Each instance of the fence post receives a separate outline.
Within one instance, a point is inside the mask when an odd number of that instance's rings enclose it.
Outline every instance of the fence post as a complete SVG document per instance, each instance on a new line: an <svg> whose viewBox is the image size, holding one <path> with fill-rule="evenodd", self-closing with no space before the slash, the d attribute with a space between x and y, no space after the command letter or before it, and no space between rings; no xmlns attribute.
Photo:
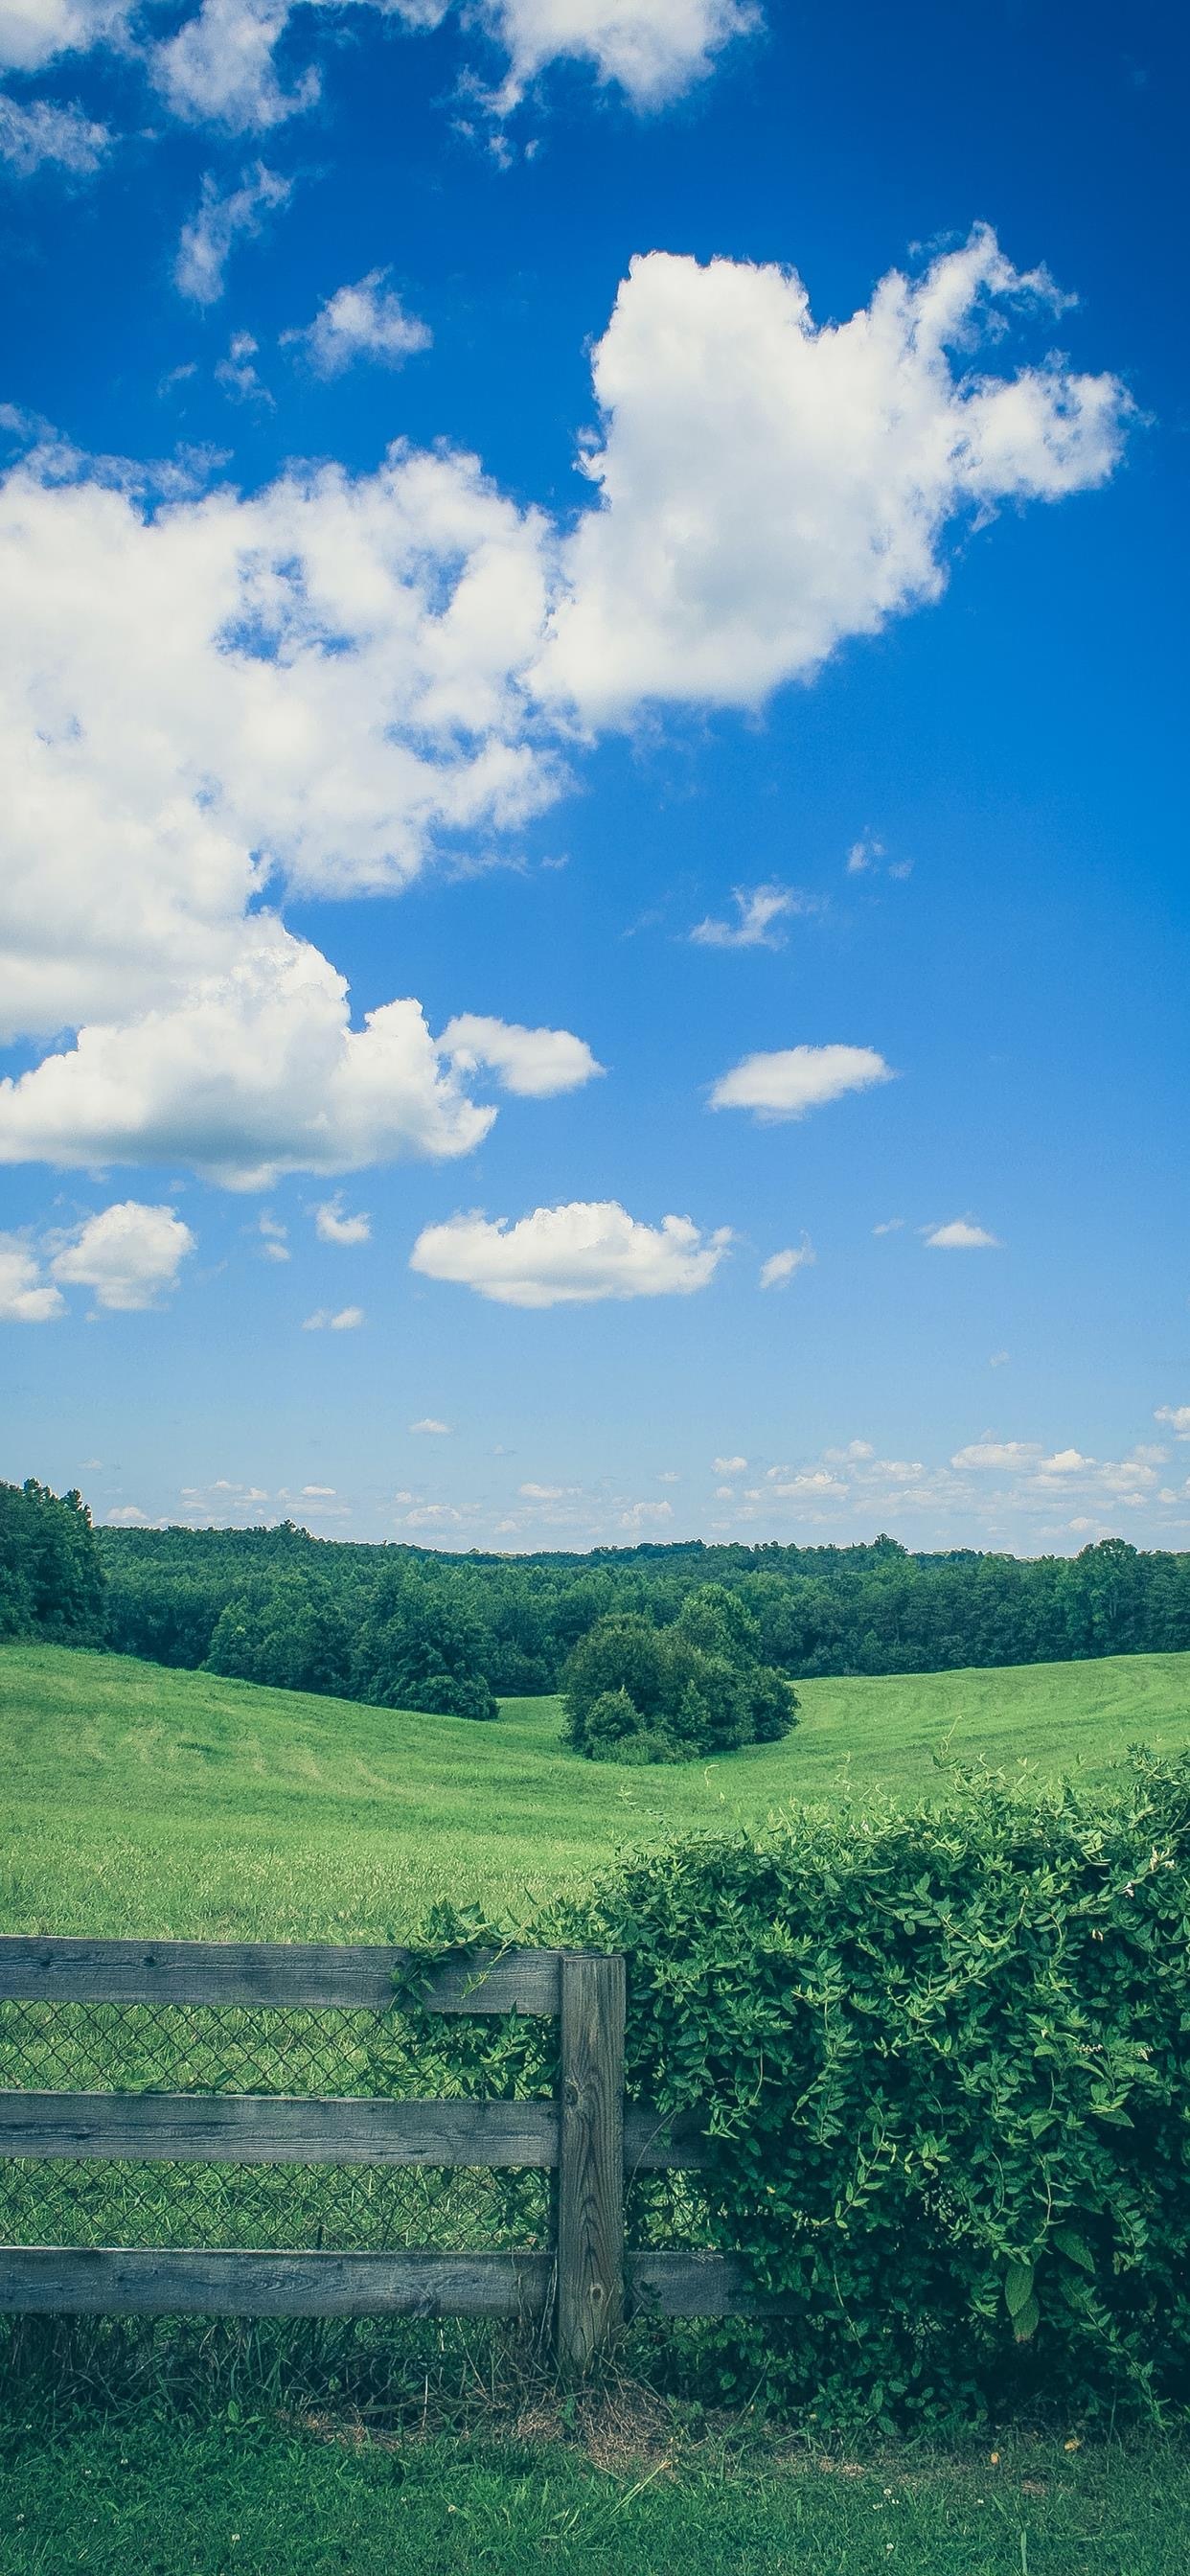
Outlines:
<svg viewBox="0 0 1190 2576"><path fill-rule="evenodd" d="M561 1967L561 2086L557 2250L557 2352L564 2369L582 2372L622 2323L624 2299L623 2097L624 2093L625 1970L624 1957L576 1953L563 1956Z"/></svg>

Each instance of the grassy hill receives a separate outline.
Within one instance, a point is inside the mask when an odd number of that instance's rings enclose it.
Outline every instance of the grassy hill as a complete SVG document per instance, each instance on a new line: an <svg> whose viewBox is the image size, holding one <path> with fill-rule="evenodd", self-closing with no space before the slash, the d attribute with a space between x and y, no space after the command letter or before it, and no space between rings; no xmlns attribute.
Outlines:
<svg viewBox="0 0 1190 2576"><path fill-rule="evenodd" d="M11 1645L0 1650L0 1768L10 1825L0 1869L2 1929L210 1936L364 1938L406 1934L431 1901L445 1894L518 1913L535 1899L588 1878L622 1847L690 1828L762 1818L779 1805L855 1794L928 1795L937 1776L931 1758L948 1743L955 1757L1099 1775L1139 1740L1163 1750L1190 1746L1190 1655L1159 1655L904 1678L819 1680L802 1685L803 1723L787 1741L706 1764L642 1771L588 1764L562 1748L557 1700L505 1701L500 1721L486 1726L280 1692L101 1654Z"/></svg>

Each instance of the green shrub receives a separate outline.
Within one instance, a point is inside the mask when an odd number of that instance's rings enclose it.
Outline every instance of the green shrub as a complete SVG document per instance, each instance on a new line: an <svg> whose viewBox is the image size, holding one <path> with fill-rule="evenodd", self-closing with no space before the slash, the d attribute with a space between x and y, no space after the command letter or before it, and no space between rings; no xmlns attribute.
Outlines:
<svg viewBox="0 0 1190 2576"><path fill-rule="evenodd" d="M536 1935L627 1953L629 2096L663 2109L708 2113L714 2167L688 2180L683 2241L742 2250L757 2283L792 2303L789 2318L702 2332L701 2350L720 2394L738 2398L753 2386L839 2418L862 2411L880 2421L1185 2401L1190 2378L1190 1759L1162 1766L1139 1756L1111 1801L1070 1788L1013 1795L995 1776L961 1778L938 1810L789 1814L759 1839L741 1833L690 1840L631 1860L589 1900L533 1927ZM475 2036L475 2081L502 2047L502 2084L531 2078L542 2042L517 2034ZM675 2241L673 2186L646 2184L636 2224L657 2242Z"/></svg>
<svg viewBox="0 0 1190 2576"><path fill-rule="evenodd" d="M564 1673L567 1741L590 1758L640 1762L689 1758L728 1751L750 1741L775 1741L796 1723L798 1698L783 1675L756 1662L756 1623L743 1604L720 1585L706 1585L690 1597L671 1626L656 1627L643 1613L614 1613L600 1617L572 1649Z"/></svg>

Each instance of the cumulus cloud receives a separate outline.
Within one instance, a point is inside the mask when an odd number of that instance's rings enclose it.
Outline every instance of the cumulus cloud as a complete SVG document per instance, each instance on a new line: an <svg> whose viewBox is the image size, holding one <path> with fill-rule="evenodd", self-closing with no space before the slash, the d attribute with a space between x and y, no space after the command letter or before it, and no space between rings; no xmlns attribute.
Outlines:
<svg viewBox="0 0 1190 2576"><path fill-rule="evenodd" d="M748 1465L748 1459L741 1454L729 1457L716 1457L713 1461L714 1472L721 1476L733 1476L746 1472Z"/></svg>
<svg viewBox="0 0 1190 2576"><path fill-rule="evenodd" d="M394 450L377 473L355 477L336 467L289 474L245 500L231 486L162 503L128 484L102 485L80 461L37 452L0 482L0 753L6 778L6 853L0 876L0 980L9 1035L59 1029L179 990L276 940L256 908L267 883L284 878L304 892L347 895L403 885L454 835L518 826L550 799L557 777L548 750L538 750L521 680L541 627L546 589L543 527L490 490L473 459Z"/></svg>
<svg viewBox="0 0 1190 2576"><path fill-rule="evenodd" d="M709 917L694 926L688 935L692 943L720 948L782 947L785 942L785 931L773 927L791 913L802 908L801 900L791 889L766 883L753 889L735 888L731 894L739 915L735 922Z"/></svg>
<svg viewBox="0 0 1190 2576"><path fill-rule="evenodd" d="M307 68L292 91L281 89L273 54L290 16L290 0L204 0L201 9L170 38L153 47L153 77L171 110L189 122L218 122L233 131L265 131L313 104L320 92L318 72Z"/></svg>
<svg viewBox="0 0 1190 2576"><path fill-rule="evenodd" d="M22 105L7 95L0 95L0 158L20 176L29 175L43 166L53 165L79 176L93 173L113 139L104 126L87 118L78 106L61 107L41 100Z"/></svg>
<svg viewBox="0 0 1190 2576"><path fill-rule="evenodd" d="M244 174L238 187L222 196L211 172L203 175L198 212L182 230L173 273L179 293L205 307L219 300L224 290L226 265L238 236L257 234L267 214L286 204L292 192L292 182L258 162L253 172Z"/></svg>
<svg viewBox="0 0 1190 2576"><path fill-rule="evenodd" d="M959 1218L924 1229L924 1239L928 1248L955 1249L1002 1248L999 1238L968 1218Z"/></svg>
<svg viewBox="0 0 1190 2576"><path fill-rule="evenodd" d="M983 226L914 281L891 271L863 309L842 325L816 326L802 280L791 270L656 252L634 259L592 363L603 434L585 460L600 502L579 524L568 554L569 592L559 605L542 666L542 688L577 703L592 720L629 721L649 699L757 706L782 682L810 677L846 638L876 634L891 617L938 598L945 586L947 533L956 522L986 519L1000 502L1057 498L1104 483L1119 457L1129 400L1116 378L1076 374L1056 359L1003 376L951 361L1018 315L1051 313L1057 298L1044 272L1017 273Z"/></svg>
<svg viewBox="0 0 1190 2576"><path fill-rule="evenodd" d="M398 295L384 284L390 271L377 268L353 285L342 285L321 307L313 323L303 330L284 333L284 343L302 346L316 374L328 379L343 373L354 360L365 357L391 367L401 364L408 356L426 351L432 344L432 334L426 323L405 312Z"/></svg>
<svg viewBox="0 0 1190 2576"><path fill-rule="evenodd" d="M318 1309L304 1320L303 1329L309 1331L324 1329L339 1332L356 1329L365 1322L364 1310L356 1305L350 1305L340 1310Z"/></svg>
<svg viewBox="0 0 1190 2576"><path fill-rule="evenodd" d="M1180 1439L1190 1439L1190 1404L1179 1406L1163 1405L1155 1410L1154 1419L1169 1425L1175 1436Z"/></svg>
<svg viewBox="0 0 1190 2576"><path fill-rule="evenodd" d="M412 1423L408 1427L410 1433L416 1435L451 1436L452 1426L444 1421L431 1417L426 1417Z"/></svg>
<svg viewBox="0 0 1190 2576"><path fill-rule="evenodd" d="M475 1014L462 1014L451 1020L438 1040L439 1050L461 1072L472 1072L482 1067L494 1072L506 1091L524 1097L548 1097L575 1090L604 1071L585 1042L568 1032L546 1028L534 1029Z"/></svg>
<svg viewBox="0 0 1190 2576"><path fill-rule="evenodd" d="M346 985L318 951L273 927L221 976L206 977L178 1004L126 1021L86 1025L71 1049L47 1058L20 1078L0 1081L0 1163L38 1159L62 1166L181 1161L230 1189L269 1188L284 1171L337 1172L408 1154L444 1159L469 1152L486 1135L496 1112L469 1101L453 1071L439 1060L419 1003L395 1000L368 1014L362 1031L351 1028Z"/></svg>
<svg viewBox="0 0 1190 2576"><path fill-rule="evenodd" d="M371 1237L371 1221L366 1213L345 1213L341 1195L337 1193L333 1198L318 1205L314 1211L316 1233L322 1241L345 1247L367 1243Z"/></svg>
<svg viewBox="0 0 1190 2576"><path fill-rule="evenodd" d="M114 1311L141 1311L156 1305L165 1291L176 1288L181 1261L196 1249L195 1236L171 1206L128 1201L113 1204L85 1220L54 1253L50 1266L56 1281L92 1287L98 1308Z"/></svg>
<svg viewBox="0 0 1190 2576"><path fill-rule="evenodd" d="M803 1236L800 1248L786 1248L768 1257L762 1265L759 1283L762 1291L786 1285L798 1270L815 1264L817 1256L807 1237Z"/></svg>
<svg viewBox="0 0 1190 2576"><path fill-rule="evenodd" d="M881 1237L903 1229L905 1222L903 1217L897 1216L888 1220L875 1224L872 1230L874 1236Z"/></svg>
<svg viewBox="0 0 1190 2576"><path fill-rule="evenodd" d="M800 1045L791 1049L754 1053L717 1080L710 1094L711 1108L748 1108L765 1120L801 1118L810 1109L894 1078L893 1069L871 1048L839 1044L819 1046Z"/></svg>
<svg viewBox="0 0 1190 2576"><path fill-rule="evenodd" d="M761 25L760 11L747 0L486 0L485 23L509 56L509 72L494 105L504 112L517 104L527 85L551 63L568 58L592 65L601 84L619 86L640 111L657 110L706 76L723 47Z"/></svg>
<svg viewBox="0 0 1190 2576"><path fill-rule="evenodd" d="M998 1441L989 1434L961 1449L952 1456L951 1465L959 1470L1013 1470L1033 1465L1040 1457L1040 1444L1032 1442Z"/></svg>
<svg viewBox="0 0 1190 2576"><path fill-rule="evenodd" d="M526 1308L694 1292L710 1283L731 1239L729 1228L705 1235L689 1218L667 1215L658 1228L634 1219L616 1202L578 1203L538 1209L510 1227L507 1219L489 1220L480 1214L461 1215L425 1229L414 1246L410 1266L424 1276L466 1285L489 1300Z"/></svg>
<svg viewBox="0 0 1190 2576"><path fill-rule="evenodd" d="M59 1287L44 1279L39 1259L23 1242L10 1236L0 1236L0 1322L39 1323L56 1320L67 1310Z"/></svg>

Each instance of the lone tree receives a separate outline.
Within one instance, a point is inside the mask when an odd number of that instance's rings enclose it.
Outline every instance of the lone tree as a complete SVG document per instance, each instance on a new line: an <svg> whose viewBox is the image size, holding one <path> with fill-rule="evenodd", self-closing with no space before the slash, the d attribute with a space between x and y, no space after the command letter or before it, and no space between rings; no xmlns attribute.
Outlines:
<svg viewBox="0 0 1190 2576"><path fill-rule="evenodd" d="M745 1604L723 1586L710 1583L688 1597L672 1625L659 1628L640 1612L613 1613L599 1618L571 1651L564 1673L567 1742L588 1757L636 1765L696 1758L782 1737L797 1723L798 1699L786 1677L757 1658L757 1624Z"/></svg>

